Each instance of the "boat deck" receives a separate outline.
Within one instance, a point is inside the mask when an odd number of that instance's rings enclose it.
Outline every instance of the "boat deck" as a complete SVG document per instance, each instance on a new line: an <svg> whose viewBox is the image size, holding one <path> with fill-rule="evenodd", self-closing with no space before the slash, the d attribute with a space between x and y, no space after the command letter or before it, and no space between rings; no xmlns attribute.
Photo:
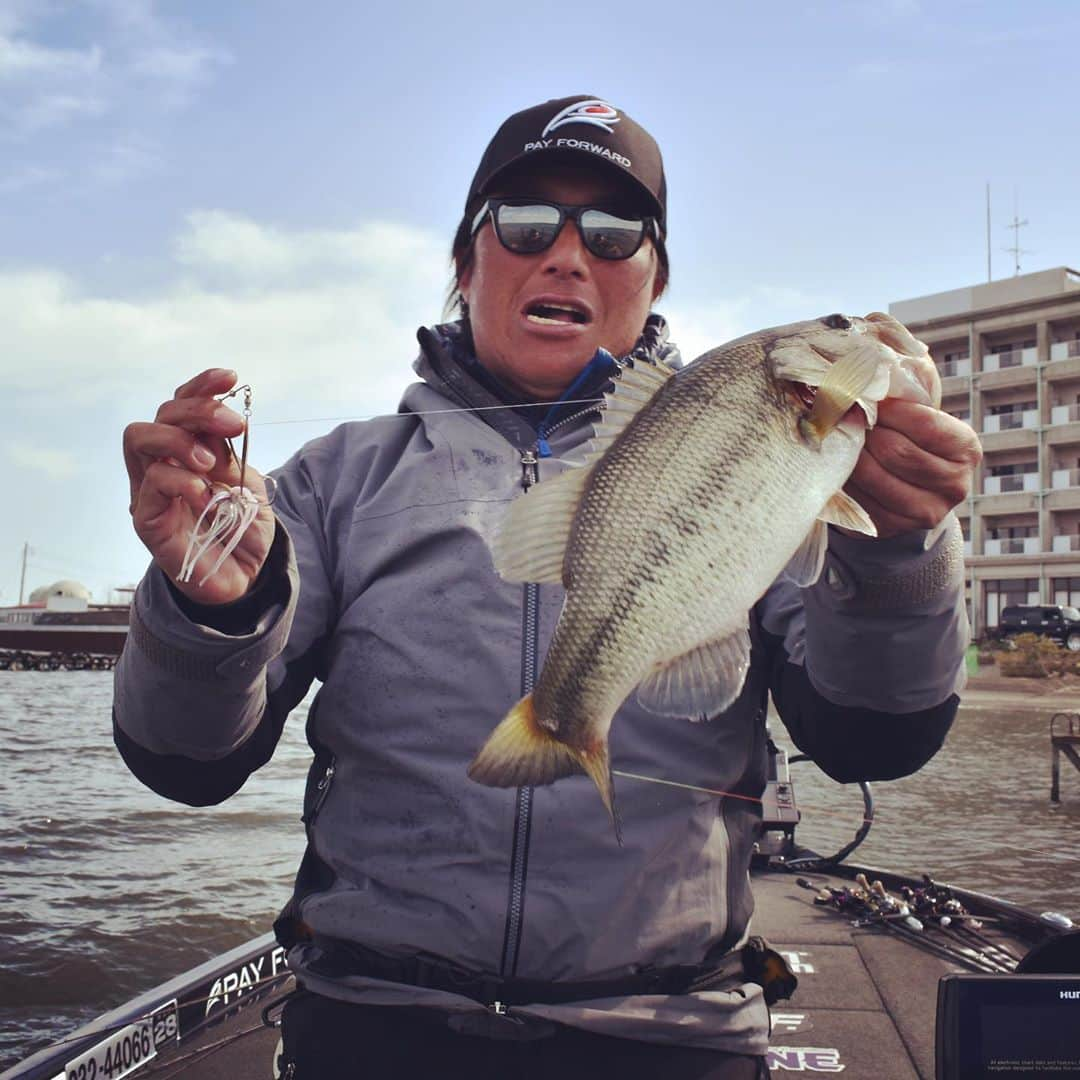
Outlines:
<svg viewBox="0 0 1080 1080"><path fill-rule="evenodd" d="M937 984L940 976L966 967L886 928L852 926L852 915L814 903L815 888L851 886L853 871L844 868L836 872L797 874L771 871L755 875L756 911L753 930L769 939L800 979L794 997L773 1007L770 1061L773 1072L842 1073L850 1080L933 1080ZM270 1075L279 1032L263 1025L262 1011L293 989L282 952L268 935L167 984L91 1024L66 1043L66 1050L44 1051L6 1073L0 1080L48 1080L75 1075L66 1068L111 1033L155 1012L158 1018L173 1016L180 1038L156 1039L156 1056L125 1075L203 1080L263 1080ZM1019 956L1054 932L1032 915L992 899L959 892L969 910L992 917L981 932ZM870 872L893 891L906 879Z"/></svg>
<svg viewBox="0 0 1080 1080"><path fill-rule="evenodd" d="M753 924L787 960L800 981L794 996L772 1008L771 1064L774 1071L840 1071L851 1080L931 1080L934 1076L934 1045L937 982L942 975L963 969L880 928L853 929L850 918L833 909L813 905L813 893L797 884L795 875L771 874L755 881L756 911ZM842 881L813 873L809 878L839 886Z"/></svg>

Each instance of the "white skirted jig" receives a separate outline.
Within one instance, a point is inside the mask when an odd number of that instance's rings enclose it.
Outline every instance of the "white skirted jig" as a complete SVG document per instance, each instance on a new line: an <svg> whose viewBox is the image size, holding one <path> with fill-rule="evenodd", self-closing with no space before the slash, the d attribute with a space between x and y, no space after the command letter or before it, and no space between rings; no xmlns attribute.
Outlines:
<svg viewBox="0 0 1080 1080"><path fill-rule="evenodd" d="M257 515L260 504L253 492L244 486L248 448L248 436L251 412L252 391L250 385L243 385L222 396L222 401L240 393L244 393L242 447L240 461L240 477L238 486L219 489L215 492L197 520L192 532L178 576L180 582L190 582L200 559L209 554L216 544L222 547L215 561L199 582L200 587L218 571L238 544ZM231 443L227 443L231 453L235 456Z"/></svg>

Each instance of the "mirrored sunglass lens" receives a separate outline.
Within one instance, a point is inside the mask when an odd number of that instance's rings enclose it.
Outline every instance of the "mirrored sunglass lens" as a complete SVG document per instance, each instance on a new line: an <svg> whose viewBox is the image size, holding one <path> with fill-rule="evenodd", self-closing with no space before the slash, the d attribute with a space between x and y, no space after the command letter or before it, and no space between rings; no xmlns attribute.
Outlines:
<svg viewBox="0 0 1080 1080"><path fill-rule="evenodd" d="M581 228L586 247L599 258L613 259L629 258L637 250L643 237L645 226L643 219L631 219L621 218L604 211L588 209L581 216Z"/></svg>
<svg viewBox="0 0 1080 1080"><path fill-rule="evenodd" d="M513 252L525 253L541 251L552 244L559 230L560 213L556 207L541 205L519 206L503 205L497 209L496 221L500 241Z"/></svg>

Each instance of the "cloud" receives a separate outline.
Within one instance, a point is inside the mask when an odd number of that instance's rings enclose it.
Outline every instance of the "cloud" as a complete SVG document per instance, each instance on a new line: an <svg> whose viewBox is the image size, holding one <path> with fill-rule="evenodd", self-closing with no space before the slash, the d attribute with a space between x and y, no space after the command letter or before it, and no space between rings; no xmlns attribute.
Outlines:
<svg viewBox="0 0 1080 1080"><path fill-rule="evenodd" d="M61 49L44 46L7 34L0 34L0 79L8 81L46 77L66 77L92 74L99 71L102 65L102 50L96 45L84 49Z"/></svg>
<svg viewBox="0 0 1080 1080"><path fill-rule="evenodd" d="M162 156L156 148L145 141L134 137L119 139L94 151L96 155L88 165L86 175L99 184L105 186L118 186L156 171L162 163Z"/></svg>
<svg viewBox="0 0 1080 1080"><path fill-rule="evenodd" d="M186 105L217 69L233 59L227 51L201 39L177 20L159 17L153 3L95 0L85 5L81 43L69 43L69 26L63 24L63 8L49 4L10 5L0 15L0 132L23 138L46 129L90 123L109 113L130 124L153 119L155 110ZM63 30L63 45L56 44L57 27Z"/></svg>
<svg viewBox="0 0 1080 1080"><path fill-rule="evenodd" d="M851 72L853 76L859 79L876 79L891 76L899 71L898 66L893 62L881 60L866 60L858 63L852 67Z"/></svg>
<svg viewBox="0 0 1080 1080"><path fill-rule="evenodd" d="M81 471L82 466L76 455L66 450L36 446L23 442L7 442L6 453L9 463L19 469L28 469L42 473L53 479L66 479Z"/></svg>
<svg viewBox="0 0 1080 1080"><path fill-rule="evenodd" d="M61 399L84 409L113 398L161 400L174 386L209 366L232 367L256 387L259 403L277 419L296 419L316 400L363 414L394 408L401 389L411 379L415 328L439 313L448 275L445 238L407 226L374 220L351 230L285 230L214 210L192 215L178 239L174 277L156 292L140 297L101 294L81 280L49 269L0 272L1 399L35 394L46 384Z"/></svg>
<svg viewBox="0 0 1080 1080"><path fill-rule="evenodd" d="M178 262L198 272L220 275L251 284L285 279L289 277L349 273L404 272L445 259L448 245L419 229L380 221L368 222L353 230L284 230L221 211L196 211L187 216L186 227L174 246Z"/></svg>
<svg viewBox="0 0 1080 1080"><path fill-rule="evenodd" d="M105 102L96 95L81 95L57 93L42 95L27 103L18 115L17 125L22 131L27 132L60 126L79 117L94 117L102 115L107 109Z"/></svg>
<svg viewBox="0 0 1080 1080"><path fill-rule="evenodd" d="M6 174L0 175L0 195L12 194L31 188L55 182L62 175L59 170L33 165L23 165Z"/></svg>
<svg viewBox="0 0 1080 1080"><path fill-rule="evenodd" d="M182 47L173 45L152 47L135 56L130 66L131 71L140 76L180 85L191 85L203 82L209 77L216 66L231 63L232 57L226 50L208 48L200 46Z"/></svg>

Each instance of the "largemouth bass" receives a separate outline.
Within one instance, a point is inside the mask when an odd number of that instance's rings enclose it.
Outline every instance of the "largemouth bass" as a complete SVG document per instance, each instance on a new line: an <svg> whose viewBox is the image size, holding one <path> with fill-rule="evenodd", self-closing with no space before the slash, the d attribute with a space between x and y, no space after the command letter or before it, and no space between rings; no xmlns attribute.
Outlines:
<svg viewBox="0 0 1080 1080"><path fill-rule="evenodd" d="M565 602L536 686L500 723L468 769L472 779L493 786L543 785L582 770L592 778L616 824L607 734L616 710L636 687L639 704L654 713L703 718L721 713L740 693L750 662L748 612L783 571L801 586L813 583L822 571L829 523L871 535L877 532L867 513L841 490L855 466L880 399L899 396L938 406L913 371L929 362L927 349L889 315L874 313L862 319L838 315L761 331L706 353L678 373L663 364L623 368L590 444L574 467L514 501L493 544L494 565L503 579L565 585Z"/></svg>

